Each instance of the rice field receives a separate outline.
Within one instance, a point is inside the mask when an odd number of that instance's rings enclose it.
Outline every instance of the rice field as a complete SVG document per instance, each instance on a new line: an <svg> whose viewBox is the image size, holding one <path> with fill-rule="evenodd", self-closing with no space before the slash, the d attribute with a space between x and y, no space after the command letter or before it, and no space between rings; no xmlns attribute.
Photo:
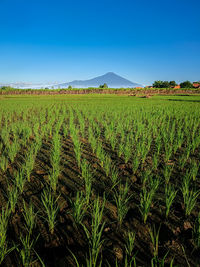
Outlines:
<svg viewBox="0 0 200 267"><path fill-rule="evenodd" d="M127 267L144 266L200 266L200 118L200 96L155 96L148 99L136 97L107 95L51 96L1 96L0 101L0 266L85 266L90 267L109 266L123 266Z"/></svg>

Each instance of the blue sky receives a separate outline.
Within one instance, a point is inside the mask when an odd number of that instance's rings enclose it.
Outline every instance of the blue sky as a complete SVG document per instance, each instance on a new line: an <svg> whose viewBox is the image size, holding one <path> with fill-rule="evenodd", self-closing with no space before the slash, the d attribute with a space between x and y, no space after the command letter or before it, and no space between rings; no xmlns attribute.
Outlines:
<svg viewBox="0 0 200 267"><path fill-rule="evenodd" d="M179 82L185 80L200 80L200 0L189 0L122 0L86 0L82 1L74 0L47 0L0 0L0 82L60 82L70 81L76 79L88 79L112 71L134 82L145 84L150 84L155 80L175 80Z"/></svg>

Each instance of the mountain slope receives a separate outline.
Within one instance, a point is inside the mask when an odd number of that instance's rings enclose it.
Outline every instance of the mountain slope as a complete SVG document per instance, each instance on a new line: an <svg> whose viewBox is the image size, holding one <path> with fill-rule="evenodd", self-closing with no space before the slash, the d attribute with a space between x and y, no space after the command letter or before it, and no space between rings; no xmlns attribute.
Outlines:
<svg viewBox="0 0 200 267"><path fill-rule="evenodd" d="M125 87L123 88L131 87L135 87L142 86L142 85L135 83L132 82L112 72L109 72L101 76L96 77L92 79L86 80L75 80L71 82L59 84L55 87L57 88L59 87L61 88L65 88L69 86L70 85L75 88L79 88L98 87L105 83L111 88L116 88Z"/></svg>
<svg viewBox="0 0 200 267"><path fill-rule="evenodd" d="M24 89L29 88L34 89L47 88L51 89L52 88L56 89L57 88L68 88L66 87L71 86L74 88L79 88L98 87L104 84L105 83L111 88L128 88L139 87L143 87L142 85L132 82L112 72L109 72L105 74L91 79L85 80L75 80L71 82L56 84L38 84L18 83L13 83L7 84L5 85L10 86L14 88L19 88ZM4 85L0 85L0 86L0 87Z"/></svg>

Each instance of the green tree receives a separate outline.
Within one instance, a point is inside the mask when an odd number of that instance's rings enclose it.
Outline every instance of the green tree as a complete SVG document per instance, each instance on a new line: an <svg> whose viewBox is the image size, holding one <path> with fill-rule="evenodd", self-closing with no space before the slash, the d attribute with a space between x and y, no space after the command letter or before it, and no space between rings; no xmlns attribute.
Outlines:
<svg viewBox="0 0 200 267"><path fill-rule="evenodd" d="M13 89L9 86L2 86L0 89L3 90L11 90Z"/></svg>
<svg viewBox="0 0 200 267"><path fill-rule="evenodd" d="M153 87L156 88L169 88L170 86L170 85L168 81L163 81L157 80L159 81L155 81L153 84Z"/></svg>
<svg viewBox="0 0 200 267"><path fill-rule="evenodd" d="M70 86L69 84L68 89L71 90L72 88L71 84Z"/></svg>
<svg viewBox="0 0 200 267"><path fill-rule="evenodd" d="M170 86L170 85L168 81L163 81L162 83L162 87L160 88L169 88Z"/></svg>
<svg viewBox="0 0 200 267"><path fill-rule="evenodd" d="M161 88L162 82L163 81L158 80L154 82L153 85L154 88Z"/></svg>
<svg viewBox="0 0 200 267"><path fill-rule="evenodd" d="M169 84L172 89L174 87L177 86L176 82L174 81L170 81Z"/></svg>
<svg viewBox="0 0 200 267"><path fill-rule="evenodd" d="M185 82L180 83L180 87L183 88L193 88L193 84L189 81L185 81Z"/></svg>
<svg viewBox="0 0 200 267"><path fill-rule="evenodd" d="M105 82L104 84L99 86L99 88L105 88L103 89L108 88L108 86Z"/></svg>

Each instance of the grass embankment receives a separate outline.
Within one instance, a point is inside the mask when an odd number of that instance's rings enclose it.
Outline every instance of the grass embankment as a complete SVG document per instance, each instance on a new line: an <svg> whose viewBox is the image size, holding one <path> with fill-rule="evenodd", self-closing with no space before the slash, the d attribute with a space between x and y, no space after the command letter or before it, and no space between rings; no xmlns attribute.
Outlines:
<svg viewBox="0 0 200 267"><path fill-rule="evenodd" d="M200 89L191 89L189 88L183 89L155 88L123 88L118 89L112 88L105 89L101 88L95 88L79 89L73 88L75 89L16 89L12 88L8 90L4 90L0 89L0 95L25 95L23 94L30 95L50 95L67 94L71 94L75 95L80 94L103 94L132 95L136 96L149 95L162 95L189 94L200 94Z"/></svg>

